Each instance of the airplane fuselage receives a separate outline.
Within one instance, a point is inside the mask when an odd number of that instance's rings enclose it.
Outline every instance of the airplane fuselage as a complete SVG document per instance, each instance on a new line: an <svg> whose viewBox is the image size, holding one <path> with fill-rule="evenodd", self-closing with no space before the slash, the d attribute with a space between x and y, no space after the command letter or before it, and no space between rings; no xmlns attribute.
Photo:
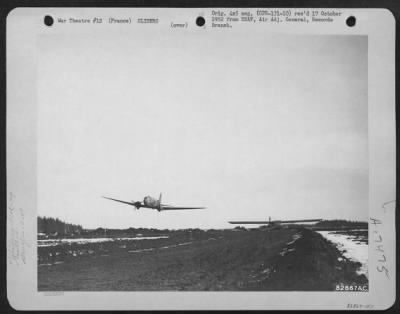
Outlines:
<svg viewBox="0 0 400 314"><path fill-rule="evenodd" d="M150 196L146 196L145 198L144 196L143 203L144 205L149 208L152 208L160 210L161 209L161 205L160 200L154 198Z"/></svg>

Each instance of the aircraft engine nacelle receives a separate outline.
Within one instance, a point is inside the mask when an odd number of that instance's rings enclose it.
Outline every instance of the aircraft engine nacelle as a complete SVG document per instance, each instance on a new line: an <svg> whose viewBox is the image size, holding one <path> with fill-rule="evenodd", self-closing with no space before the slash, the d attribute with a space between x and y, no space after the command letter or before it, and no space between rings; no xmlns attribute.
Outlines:
<svg viewBox="0 0 400 314"><path fill-rule="evenodd" d="M157 208L159 205L159 201L156 199L150 196L146 196L143 201L144 205L148 207Z"/></svg>

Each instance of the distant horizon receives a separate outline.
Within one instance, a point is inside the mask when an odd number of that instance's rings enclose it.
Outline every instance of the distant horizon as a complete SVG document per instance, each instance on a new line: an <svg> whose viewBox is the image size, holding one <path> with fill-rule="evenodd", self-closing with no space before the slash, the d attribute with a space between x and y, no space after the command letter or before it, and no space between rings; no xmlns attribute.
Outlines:
<svg viewBox="0 0 400 314"><path fill-rule="evenodd" d="M212 229L218 230L231 229L226 227L224 228L168 228L164 228L138 227L115 228L110 228L102 226L87 228L84 226L73 222L65 221L61 219L56 217L44 216L38 216L38 218L45 218L58 219L63 223L82 227L83 230L94 230L101 229L116 230L139 229L144 229L167 230L182 230L191 229L210 230L214 230ZM339 219L323 219L320 221L341 221L353 223L368 223L368 221L355 220ZM318 223L318 222L309 223L293 223L290 225L310 225ZM230 224L231 228L242 227L247 224ZM255 228L259 228L259 226L263 226L268 224L250 224ZM251 228L250 226L245 228Z"/></svg>

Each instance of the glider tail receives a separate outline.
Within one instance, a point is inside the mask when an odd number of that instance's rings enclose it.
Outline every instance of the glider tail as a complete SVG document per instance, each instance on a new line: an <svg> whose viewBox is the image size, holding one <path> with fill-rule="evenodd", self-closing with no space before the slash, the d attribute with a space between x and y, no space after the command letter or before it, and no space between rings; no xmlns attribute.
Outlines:
<svg viewBox="0 0 400 314"><path fill-rule="evenodd" d="M159 200L159 211L163 210L162 209L162 202L161 204L162 200L162 193L160 193Z"/></svg>

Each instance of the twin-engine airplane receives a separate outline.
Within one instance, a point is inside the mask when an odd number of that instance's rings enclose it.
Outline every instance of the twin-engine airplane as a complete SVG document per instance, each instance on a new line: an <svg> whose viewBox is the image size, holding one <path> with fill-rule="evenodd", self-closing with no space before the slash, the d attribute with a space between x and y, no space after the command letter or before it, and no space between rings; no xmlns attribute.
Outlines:
<svg viewBox="0 0 400 314"><path fill-rule="evenodd" d="M261 224L265 225L274 226L284 224L298 223L307 222L318 222L323 220L321 219L316 219L296 220L271 220L271 218L270 216L268 221L229 221L230 224Z"/></svg>
<svg viewBox="0 0 400 314"><path fill-rule="evenodd" d="M162 204L161 205L162 194L161 192L159 199L154 198L150 196L148 196L144 197L143 202L137 201L128 202L103 196L104 198L129 205L133 206L137 209L144 208L154 209L160 212L160 211L169 210L184 210L201 209L205 209L205 207L178 207Z"/></svg>

